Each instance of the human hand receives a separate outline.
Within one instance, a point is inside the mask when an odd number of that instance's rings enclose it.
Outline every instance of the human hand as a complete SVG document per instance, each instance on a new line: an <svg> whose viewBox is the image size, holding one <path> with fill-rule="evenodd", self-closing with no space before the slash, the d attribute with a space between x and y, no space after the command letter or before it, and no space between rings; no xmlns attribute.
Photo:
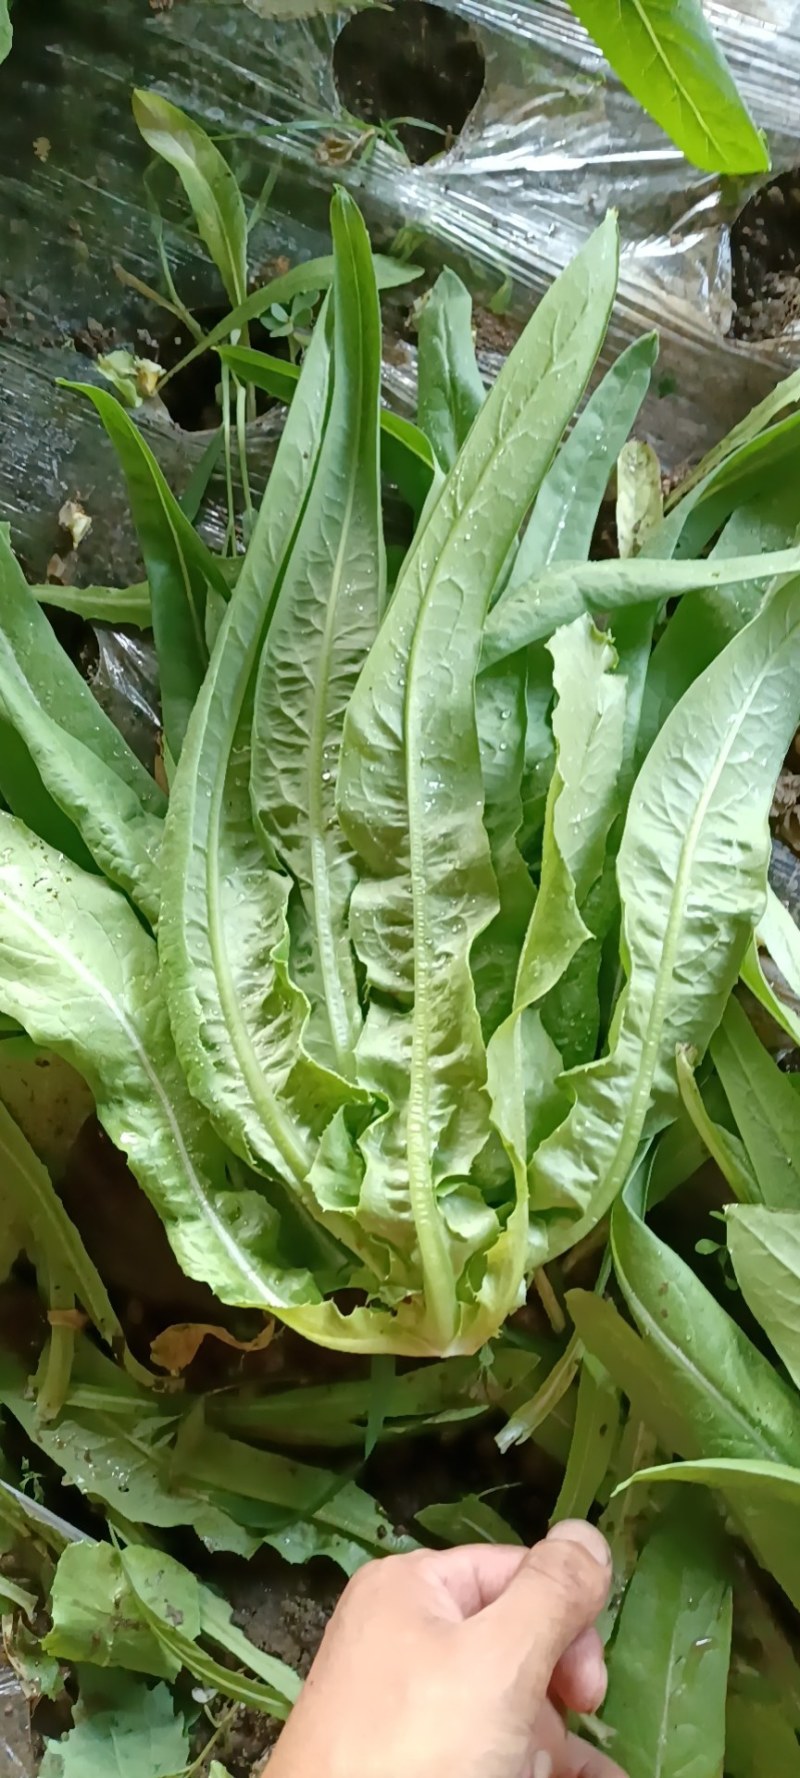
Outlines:
<svg viewBox="0 0 800 1778"><path fill-rule="evenodd" d="M480 1778L626 1778L615 1763L566 1730L558 1706L588 1714L601 1705L607 1684L602 1646L593 1623L606 1601L611 1581L610 1553L601 1533L581 1521L563 1521L534 1549L481 1545L388 1558L361 1569L349 1583L332 1618L305 1686L266 1770L269 1778Z"/></svg>

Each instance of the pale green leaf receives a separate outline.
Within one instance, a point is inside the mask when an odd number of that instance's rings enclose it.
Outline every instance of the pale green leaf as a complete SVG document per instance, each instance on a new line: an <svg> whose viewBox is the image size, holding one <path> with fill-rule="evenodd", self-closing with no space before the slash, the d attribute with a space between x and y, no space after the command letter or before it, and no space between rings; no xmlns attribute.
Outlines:
<svg viewBox="0 0 800 1778"><path fill-rule="evenodd" d="M352 853L335 814L343 718L363 662L378 630L386 595L379 462L381 347L380 315L368 235L354 202L340 191L331 206L336 272L333 295L335 333L333 390L314 478L278 592L257 676L252 731L251 796L254 814L270 848L298 885L311 941L303 948L310 970L294 971L310 1002L311 1014L304 1038L310 1053L346 1078L355 1075L354 1052L363 1023L347 917L356 875Z"/></svg>
<svg viewBox="0 0 800 1778"><path fill-rule="evenodd" d="M163 1683L150 1690L144 1683L116 1676L113 1687L79 1703L75 1715L75 1725L61 1741L49 1741L40 1770L40 1778L174 1778L185 1770L189 1757L189 1739L182 1717L176 1716L170 1690Z"/></svg>
<svg viewBox="0 0 800 1778"><path fill-rule="evenodd" d="M152 617L149 587L146 581L121 589L100 586L78 587L51 584L30 587L30 591L39 604L72 613L87 621L116 625L128 624L143 629L151 628Z"/></svg>
<svg viewBox="0 0 800 1778"><path fill-rule="evenodd" d="M418 423L432 445L437 462L445 473L450 471L485 398L486 391L477 365L472 332L472 300L469 292L455 272L446 267L423 302L418 320Z"/></svg>
<svg viewBox="0 0 800 1778"><path fill-rule="evenodd" d="M186 193L200 234L219 273L231 304L241 303L247 295L247 221L244 201L234 174L219 149L201 127L176 106L154 91L134 90L132 102L135 121L147 145L177 172Z"/></svg>
<svg viewBox="0 0 800 1778"><path fill-rule="evenodd" d="M522 1545L522 1539L492 1506L485 1497L469 1494L455 1502L431 1505L424 1508L415 1515L417 1522L428 1532L449 1546L477 1543L486 1543L494 1545Z"/></svg>
<svg viewBox="0 0 800 1778"><path fill-rule="evenodd" d="M563 1124L539 1149L533 1161L533 1208L569 1208L578 1221L548 1241L561 1248L597 1222L614 1200L634 1167L640 1142L672 1121L678 1099L675 1053L687 1041L701 1052L711 1037L738 974L754 924L762 911L768 858L767 817L776 776L797 721L797 675L800 662L800 584L784 586L695 683L664 725L639 775L631 797L617 864L623 917L621 948L627 979L614 1016L608 1055L572 1073L568 1081L574 1104ZM724 897L719 890L718 859L726 859Z"/></svg>
<svg viewBox="0 0 800 1778"><path fill-rule="evenodd" d="M800 1406L797 1395L679 1257L647 1227L626 1200L628 1193L616 1203L612 1219L612 1243L616 1276L634 1318L667 1383L670 1400L691 1433L690 1457L726 1461L744 1456L756 1463L792 1465L800 1460ZM788 1512L766 1511L762 1501L748 1499L739 1492L728 1499L758 1557L774 1574L792 1599L800 1600L800 1560L792 1553L795 1545Z"/></svg>
<svg viewBox="0 0 800 1778"><path fill-rule="evenodd" d="M651 446L643 442L631 440L621 448L617 465L616 523L618 554L623 559L637 555L661 523L663 516L663 500L659 460Z"/></svg>
<svg viewBox="0 0 800 1778"><path fill-rule="evenodd" d="M711 1054L758 1182L760 1199L772 1209L800 1212L800 1102L788 1076L783 1073L761 1043L740 1003L732 997L711 1043Z"/></svg>
<svg viewBox="0 0 800 1778"><path fill-rule="evenodd" d="M796 1385L800 1388L800 1213L751 1205L729 1206L727 1213L727 1239L736 1277L745 1300L786 1366Z"/></svg>
<svg viewBox="0 0 800 1778"><path fill-rule="evenodd" d="M88 685L64 655L44 614L38 609L11 550L6 531L0 529L0 712L13 726L47 792L78 833L100 869L129 893L151 920L157 915L159 889L157 867L166 799L92 695ZM7 781L4 786L9 802L27 819L30 811L17 805Z"/></svg>
<svg viewBox="0 0 800 1778"><path fill-rule="evenodd" d="M713 1119L705 1103L696 1081L689 1053L684 1049L679 1049L676 1056L677 1079L684 1106L705 1147L719 1168L737 1200L748 1205L762 1202L762 1195L743 1143L731 1132Z"/></svg>
<svg viewBox="0 0 800 1778"><path fill-rule="evenodd" d="M605 1480L619 1429L620 1403L619 1393L604 1370L599 1370L584 1358L579 1377L575 1424L567 1467L551 1518L551 1524L563 1519L586 1518Z"/></svg>
<svg viewBox="0 0 800 1778"><path fill-rule="evenodd" d="M623 83L689 159L706 171L730 174L766 171L770 165L766 144L748 112L704 14L702 0L576 0L569 0L572 10L591 33Z"/></svg>
<svg viewBox="0 0 800 1778"><path fill-rule="evenodd" d="M14 818L0 813L0 1005L15 1016L37 1043L69 1061L91 1086L100 1119L158 1210L179 1260L188 1275L208 1280L223 1300L264 1307L286 1295L304 1299L310 1286L306 1274L283 1270L275 1261L275 1214L257 1192L235 1190L227 1174L225 1152L191 1100L176 1057L158 978L156 947L124 897L107 882L78 870L24 829Z"/></svg>
<svg viewBox="0 0 800 1778"><path fill-rule="evenodd" d="M207 589L212 586L226 599L228 590L220 565L200 537L172 493L147 441L123 407L106 391L89 384L65 383L66 387L92 401L120 459L150 591L153 627L158 658L165 737L173 758L178 759L186 729L208 660L204 620Z"/></svg>
<svg viewBox="0 0 800 1778"><path fill-rule="evenodd" d="M470 1349L494 1330L518 1295L524 1261L523 1204L501 1236L491 1207L471 1195L439 1197L443 1181L465 1179L489 1132L484 1053L469 963L471 941L496 911L496 891L481 810L482 792L474 707L474 683L485 607L514 538L584 386L603 336L616 281L617 235L611 218L546 295L501 373L408 556L381 631L348 710L340 788L340 817L359 857L360 879L351 904L352 931L373 995L358 1058L361 1080L388 1100L388 1112L360 1138L366 1169L359 1202L359 1224L404 1253L424 1293L385 1328L399 1352L417 1324L431 1353ZM347 1323L329 1306L297 1324L332 1343L363 1338L373 1348L381 1330L377 1316L357 1309ZM484 1277L472 1309L459 1302L458 1278L472 1256L483 1259Z"/></svg>
<svg viewBox="0 0 800 1778"><path fill-rule="evenodd" d="M306 1055L300 1042L309 1004L289 976L287 906L291 882L273 867L253 826L250 797L250 743L258 662L318 459L329 388L330 365L324 314L314 333L244 564L223 620L206 680L195 708L172 790L164 840L163 869L171 887L159 924L158 945L177 1049L193 1094L210 1113L231 1147L244 1158L267 1166L298 1188L306 1208L317 1208L306 1181L323 1127L349 1093L342 1083Z"/></svg>
<svg viewBox="0 0 800 1778"><path fill-rule="evenodd" d="M764 582L776 576L796 574L800 565L800 549L794 548L738 557L734 561L712 558L694 562L662 560L648 554L629 561L595 561L584 564L554 566L528 584L506 590L486 619L483 664L487 665L552 634L555 629L586 612L599 616L610 614L613 636L613 613L643 602L659 603L670 598L751 581Z"/></svg>

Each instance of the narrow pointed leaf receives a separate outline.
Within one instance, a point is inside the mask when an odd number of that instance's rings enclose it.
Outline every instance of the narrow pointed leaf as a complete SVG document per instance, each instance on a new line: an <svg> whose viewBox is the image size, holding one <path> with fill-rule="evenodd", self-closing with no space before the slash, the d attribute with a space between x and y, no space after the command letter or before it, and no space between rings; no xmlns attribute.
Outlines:
<svg viewBox="0 0 800 1778"><path fill-rule="evenodd" d="M572 1073L569 1083L574 1102L564 1124L539 1148L532 1166L533 1207L564 1206L580 1218L575 1226L556 1238L556 1245L594 1224L614 1200L634 1167L640 1142L672 1120L678 1100L675 1048L688 1041L701 1052L711 1037L734 984L754 925L763 909L768 851L766 822L776 776L797 720L796 682L800 653L800 584L787 584L696 682L667 721L642 768L632 794L617 863L623 922L622 952L628 979L617 1007L607 1056ZM726 856L725 897L718 891L717 859Z"/></svg>
<svg viewBox="0 0 800 1778"><path fill-rule="evenodd" d="M0 532L0 708L28 754L46 792L74 828L98 866L125 889L152 919L157 911L159 889L157 863L166 799L94 698L88 685L64 655L48 622L31 595L5 535ZM30 820L34 811L19 809Z"/></svg>
<svg viewBox="0 0 800 1778"><path fill-rule="evenodd" d="M800 1213L746 1205L730 1206L727 1213L728 1247L741 1291L756 1320L760 1323L796 1385L800 1389Z"/></svg>
<svg viewBox="0 0 800 1778"><path fill-rule="evenodd" d="M608 1750L630 1778L719 1778L724 1760L726 1699L731 1652L732 1600L730 1559L722 1533L711 1511L676 1512L653 1530L638 1563L623 1604L616 1636L608 1658L609 1684L602 1722L614 1732Z"/></svg>
<svg viewBox="0 0 800 1778"><path fill-rule="evenodd" d="M171 493L159 465L138 427L110 393L93 386L69 383L63 385L88 398L95 407L117 451L126 480L129 499L150 590L153 626L159 664L165 736L172 756L178 759L190 713L202 682L208 658L204 624L207 587L215 587L225 599L228 591L221 570Z"/></svg>
<svg viewBox="0 0 800 1778"><path fill-rule="evenodd" d="M333 392L312 487L278 593L259 668L253 710L251 792L254 813L272 851L298 884L308 926L310 970L301 980L312 1007L305 1038L311 1053L347 1078L354 1074L354 1052L363 1023L348 925L348 907L356 876L353 855L336 817L336 796L345 710L365 658L377 632L385 599L385 565L380 501L379 428L381 341L380 316L368 235L354 203L341 191L333 200L332 225L337 269L333 295L335 332Z"/></svg>
<svg viewBox="0 0 800 1778"><path fill-rule="evenodd" d="M418 328L419 425L429 440L440 468L446 473L450 471L485 398L486 391L477 365L472 332L472 299L462 280L449 268L444 268L422 306Z"/></svg>
<svg viewBox="0 0 800 1778"><path fill-rule="evenodd" d="M135 121L147 145L177 172L186 193L200 234L219 273L231 304L242 303L247 293L247 220L244 201L234 174L220 151L201 127L176 106L157 93L139 89L134 91L132 102Z"/></svg>

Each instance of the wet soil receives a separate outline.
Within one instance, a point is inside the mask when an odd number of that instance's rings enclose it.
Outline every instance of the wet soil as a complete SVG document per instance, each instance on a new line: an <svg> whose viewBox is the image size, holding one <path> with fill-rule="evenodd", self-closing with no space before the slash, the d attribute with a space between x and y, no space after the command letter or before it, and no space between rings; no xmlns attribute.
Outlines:
<svg viewBox="0 0 800 1778"><path fill-rule="evenodd" d="M485 57L477 35L466 21L426 0L399 0L389 9L380 7L355 14L344 26L334 46L333 69L338 94L344 109L369 124L377 125L405 118L421 121L397 124L397 134L411 162L422 164L449 147L458 136L482 92L485 75Z"/></svg>
<svg viewBox="0 0 800 1778"><path fill-rule="evenodd" d="M733 318L731 330L734 337L753 342L779 338L800 331L800 168L781 175L763 187L745 204L731 231Z"/></svg>

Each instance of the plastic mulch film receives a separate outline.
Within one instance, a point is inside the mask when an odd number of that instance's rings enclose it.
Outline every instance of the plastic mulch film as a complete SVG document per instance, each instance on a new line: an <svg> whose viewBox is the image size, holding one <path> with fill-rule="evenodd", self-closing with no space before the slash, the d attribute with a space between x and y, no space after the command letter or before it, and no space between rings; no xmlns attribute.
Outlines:
<svg viewBox="0 0 800 1778"><path fill-rule="evenodd" d="M23 1685L11 1667L2 1665L0 1671L0 1778L32 1778L36 1769L30 1722L29 1705Z"/></svg>
<svg viewBox="0 0 800 1778"><path fill-rule="evenodd" d="M272 163L279 174L266 214L252 234L252 277L262 283L277 266L327 250L329 192L338 178L357 191L377 246L403 250L433 273L446 260L464 274L476 296L479 346L490 372L543 290L612 202L620 211L623 241L621 286L608 351L654 325L660 329L663 356L644 426L668 467L697 454L748 408L799 355L793 309L800 286L800 192L794 197L800 86L800 0L748 0L707 7L757 121L769 130L778 192L753 198L754 186L711 178L691 169L615 80L562 0L447 0L445 6L398 0L393 9L336 14L276 20L233 0L16 0L14 49L0 73L0 400L0 507L31 576L39 581L64 543L57 517L64 499L80 496L94 523L78 554L77 580L121 585L139 574L114 457L89 407L55 385L55 377L91 378L97 351L130 344L149 357L169 349L169 318L116 276L117 264L152 285L160 278L143 181L148 159L129 112L132 85L157 86L224 139L248 195L255 199ZM203 251L187 228L184 210L167 184L163 197L166 248L181 295L198 314L215 320L225 305ZM205 446L202 405L183 426L155 410L141 418L168 476L179 491ZM386 347L386 385L391 400L407 403L413 391L413 348L398 305L396 342ZM415 161L398 152L374 120L408 114L450 129L447 137L399 127ZM269 465L281 417L273 413L256 424L251 449L256 487ZM205 521L213 536L221 524L221 490L215 484ZM286 11L290 0L253 0L253 6Z"/></svg>

